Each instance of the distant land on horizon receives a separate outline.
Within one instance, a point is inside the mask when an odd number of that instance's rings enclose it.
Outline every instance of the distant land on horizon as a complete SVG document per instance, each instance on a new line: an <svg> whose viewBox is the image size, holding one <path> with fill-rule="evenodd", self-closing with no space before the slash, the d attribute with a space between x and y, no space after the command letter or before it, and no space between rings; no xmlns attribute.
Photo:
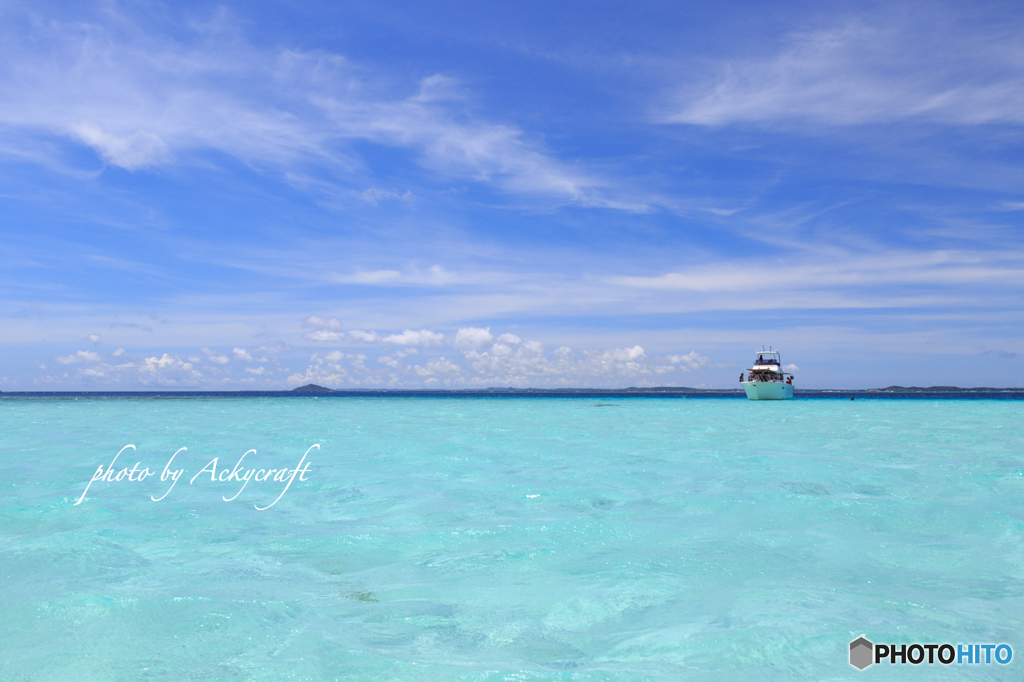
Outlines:
<svg viewBox="0 0 1024 682"><path fill-rule="evenodd" d="M743 393L742 389L725 389L664 386L660 387L636 387L605 389L601 388L535 388L491 387L480 389L407 389L403 390L387 389L332 389L313 384L308 384L292 389L292 393L307 395L330 394L343 394L356 392L417 393L499 393L506 392L510 393L563 394L590 393L662 393L685 392L708 393ZM1023 392L1024 388L1009 388L983 387L965 388L950 386L916 387L891 386L883 388L855 389L800 389L801 392L920 392Z"/></svg>
<svg viewBox="0 0 1024 682"><path fill-rule="evenodd" d="M668 386L613 388L520 388L512 387L412 389L366 388L333 389L314 384L307 384L290 390L215 391L180 389L159 389L136 391L0 391L0 397L59 397L63 396L108 397L300 397L312 396L358 397L417 396L423 397L440 396L503 396L600 397L660 395L665 396L689 395L694 396L723 397L744 396L744 391L739 388L701 388ZM918 394L924 395L961 394L1012 394L1024 398L1024 387L1011 388L983 387L966 388L951 386L912 387L891 386L883 388L853 389L798 389L797 395L826 397L855 395L872 396Z"/></svg>

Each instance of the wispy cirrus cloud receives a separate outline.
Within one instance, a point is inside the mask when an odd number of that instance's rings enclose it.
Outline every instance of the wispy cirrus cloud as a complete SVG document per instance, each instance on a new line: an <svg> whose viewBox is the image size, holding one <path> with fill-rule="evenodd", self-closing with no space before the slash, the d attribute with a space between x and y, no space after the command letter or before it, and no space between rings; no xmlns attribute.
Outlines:
<svg viewBox="0 0 1024 682"><path fill-rule="evenodd" d="M254 166L278 171L285 177L303 177L304 168L319 167L341 186L363 185L358 196L373 204L385 198L410 199L409 190L364 188L370 180L361 156L350 143L364 142L408 151L411 161L440 176L482 183L508 193L538 196L582 205L645 211L644 204L613 198L612 183L591 172L560 160L518 126L472 115L472 96L455 77L442 74L429 75L403 94L383 85L385 79L339 55L317 50L263 49L248 42L227 13L211 24L165 25L165 33L148 29L113 6L97 22L46 20L12 12L0 48L6 67L0 71L0 94L6 103L0 112L0 125L10 148L43 149L38 136L53 135L91 147L106 164L133 171L187 161L191 156L212 151L227 154Z"/></svg>
<svg viewBox="0 0 1024 682"><path fill-rule="evenodd" d="M105 131L91 123L83 122L70 126L70 132L84 143L94 149L105 162L130 170L134 170L162 164L168 160L168 149L163 139L155 133L140 131L123 135L116 135Z"/></svg>
<svg viewBox="0 0 1024 682"><path fill-rule="evenodd" d="M745 292L772 291L774 297L781 292L800 290L819 290L830 287L847 291L853 297L862 296L860 292L849 287L885 287L887 293L891 285L920 285L934 287L934 293L958 294L964 285L996 285L1015 291L1024 285L1024 254L1011 252L1002 253L951 250L929 251L889 251L870 253L852 253L835 249L830 252L792 256L782 259L744 259L712 265L700 265L677 271L654 275L608 277L606 281L612 284L640 289L709 292Z"/></svg>
<svg viewBox="0 0 1024 682"><path fill-rule="evenodd" d="M444 285L459 282L458 274L446 270L437 264L426 269L412 268L405 271L401 271L394 269L386 269L367 271L358 271L347 274L331 273L326 276L327 281L340 284L358 284L388 286Z"/></svg>
<svg viewBox="0 0 1024 682"><path fill-rule="evenodd" d="M714 126L736 123L764 123L799 120L838 125L885 123L913 119L953 124L1024 123L1024 27L1010 23L999 27L972 28L968 23L941 24L919 17L912 24L897 17L854 20L830 29L789 34L778 53L766 57L728 60L720 65L704 83L689 85L674 96L675 104L667 109L661 120L667 122Z"/></svg>

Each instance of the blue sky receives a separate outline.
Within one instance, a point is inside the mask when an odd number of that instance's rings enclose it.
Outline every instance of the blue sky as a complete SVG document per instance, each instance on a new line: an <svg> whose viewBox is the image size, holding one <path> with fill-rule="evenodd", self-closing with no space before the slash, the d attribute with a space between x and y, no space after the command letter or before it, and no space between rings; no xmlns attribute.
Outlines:
<svg viewBox="0 0 1024 682"><path fill-rule="evenodd" d="M293 3L14 3L0 8L0 230L0 390L263 389L313 382L333 387L630 386L659 385L730 387L761 344L781 347L800 387L817 388L903 385L1020 386L1024 234L1024 11L1018 3L510 3L348 2L296 8Z"/></svg>

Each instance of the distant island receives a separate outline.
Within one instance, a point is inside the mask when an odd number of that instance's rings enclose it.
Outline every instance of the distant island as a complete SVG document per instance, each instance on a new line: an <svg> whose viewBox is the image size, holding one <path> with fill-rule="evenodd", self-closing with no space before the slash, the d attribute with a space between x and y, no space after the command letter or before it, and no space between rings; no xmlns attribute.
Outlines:
<svg viewBox="0 0 1024 682"><path fill-rule="evenodd" d="M313 395L334 393L338 391L310 383L296 388L291 391L293 393Z"/></svg>

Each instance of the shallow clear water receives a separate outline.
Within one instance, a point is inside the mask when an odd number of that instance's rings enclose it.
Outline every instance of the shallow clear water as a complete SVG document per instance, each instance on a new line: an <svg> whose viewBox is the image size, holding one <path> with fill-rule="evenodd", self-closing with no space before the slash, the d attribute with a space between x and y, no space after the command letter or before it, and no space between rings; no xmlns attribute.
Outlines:
<svg viewBox="0 0 1024 682"><path fill-rule="evenodd" d="M0 678L7 680L501 680L854 679L925 676L942 679L1020 679L1024 656L1024 402L978 400L803 400L765 404L737 399L218 399L10 399L0 401L0 569L5 589L0 618ZM1007 642L1015 648L1011 665L877 666L861 673L847 664L848 643L862 633L877 642ZM297 480L276 505L262 512L285 484L251 481L234 502L238 482L187 481L214 458L229 469L251 447L243 468L293 468L313 443L306 483ZM130 442L115 468L140 462L158 474L142 482L95 482L80 506L75 504L93 473ZM186 472L164 500L159 471L181 446L173 466Z"/></svg>

